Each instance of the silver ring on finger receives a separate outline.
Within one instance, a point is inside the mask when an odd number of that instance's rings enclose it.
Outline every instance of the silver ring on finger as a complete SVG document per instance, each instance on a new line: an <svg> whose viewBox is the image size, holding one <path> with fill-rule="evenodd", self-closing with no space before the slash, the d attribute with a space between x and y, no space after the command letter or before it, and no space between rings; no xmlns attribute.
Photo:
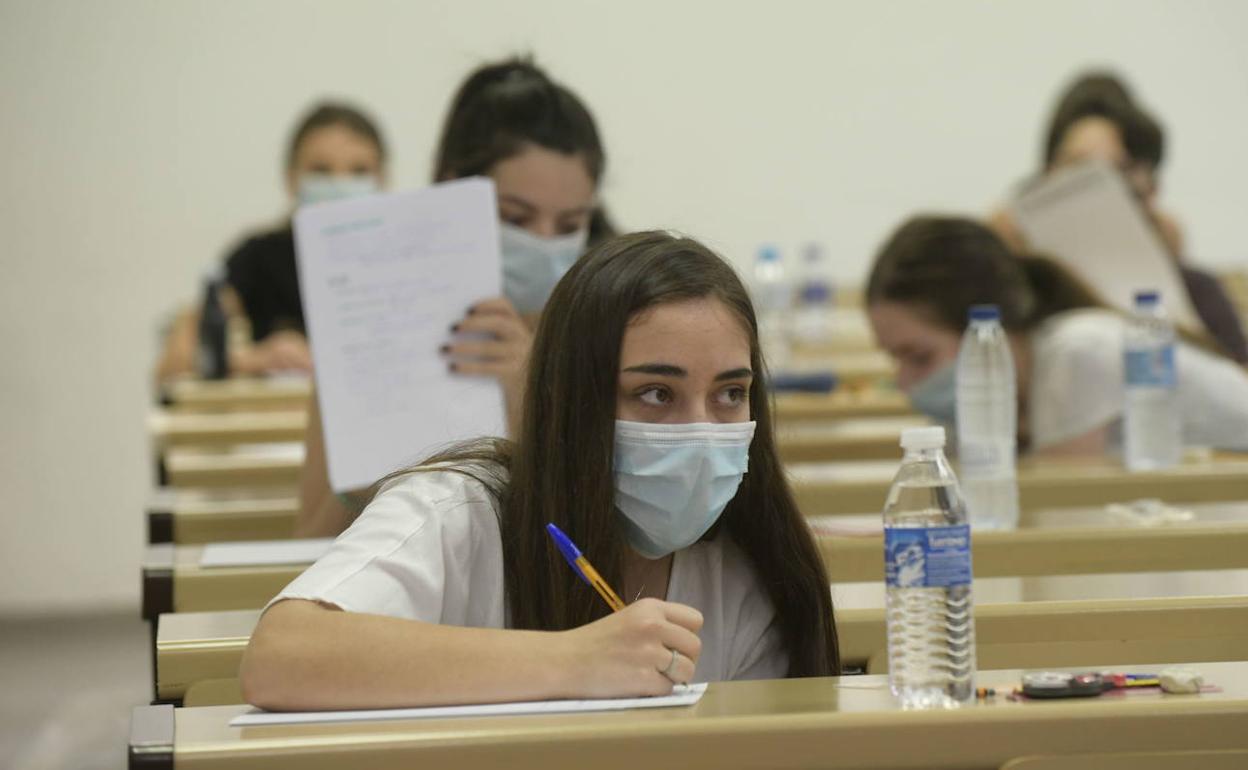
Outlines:
<svg viewBox="0 0 1248 770"><path fill-rule="evenodd" d="M666 667L660 671L662 675L670 679L672 678L672 671L678 660L679 654L675 649L671 649L672 656L671 659Z"/></svg>

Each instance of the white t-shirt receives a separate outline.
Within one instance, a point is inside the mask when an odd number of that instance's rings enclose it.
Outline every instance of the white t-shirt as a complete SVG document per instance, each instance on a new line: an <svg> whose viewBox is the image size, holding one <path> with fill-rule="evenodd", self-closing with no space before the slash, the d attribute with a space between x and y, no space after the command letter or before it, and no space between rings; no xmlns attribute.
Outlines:
<svg viewBox="0 0 1248 770"><path fill-rule="evenodd" d="M1032 447L1039 449L1076 438L1104 425L1116 431L1116 442L1121 443L1120 422L1124 407L1124 381L1123 344L1127 319L1111 310L1089 309L1064 312L1047 320L1032 334L1032 371L1028 402ZM1177 395L1185 445L1248 451L1248 372L1232 362L1181 342L1176 345Z"/></svg>
<svg viewBox="0 0 1248 770"><path fill-rule="evenodd" d="M494 500L480 482L454 470L411 473L386 486L346 532L336 539L328 552L289 585L273 601L294 598L325 602L347 611L378 614L456 626L506 628L510 619L505 605L501 538ZM703 614L702 649L694 674L694 682L785 677L788 665L774 610L745 555L727 534L676 552L671 568L667 600L693 606Z"/></svg>

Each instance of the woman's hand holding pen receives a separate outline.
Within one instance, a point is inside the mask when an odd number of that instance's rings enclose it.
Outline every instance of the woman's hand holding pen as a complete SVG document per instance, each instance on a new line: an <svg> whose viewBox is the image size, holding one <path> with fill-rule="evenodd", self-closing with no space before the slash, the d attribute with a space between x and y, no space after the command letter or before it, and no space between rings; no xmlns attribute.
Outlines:
<svg viewBox="0 0 1248 770"><path fill-rule="evenodd" d="M698 633L704 623L701 613L687 605L646 598L585 626L561 633L567 644L568 674L573 677L569 684L575 697L624 697L665 695L670 693L674 684L691 682L701 649Z"/></svg>

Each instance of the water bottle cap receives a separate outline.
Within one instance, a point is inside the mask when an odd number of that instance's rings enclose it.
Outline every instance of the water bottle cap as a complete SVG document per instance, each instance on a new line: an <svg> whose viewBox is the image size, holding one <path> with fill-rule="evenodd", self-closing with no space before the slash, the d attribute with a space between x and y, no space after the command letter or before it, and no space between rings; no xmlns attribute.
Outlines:
<svg viewBox="0 0 1248 770"><path fill-rule="evenodd" d="M946 444L946 430L941 426L909 427L903 430L901 435L900 444L903 449L910 450L934 449L939 448L943 449Z"/></svg>
<svg viewBox="0 0 1248 770"><path fill-rule="evenodd" d="M780 257L779 251L775 246L769 245L761 246L758 252L758 260L765 262L772 262L779 261Z"/></svg>
<svg viewBox="0 0 1248 770"><path fill-rule="evenodd" d="M969 321L1000 321L1000 311L999 306L992 304L971 305L968 314Z"/></svg>
<svg viewBox="0 0 1248 770"><path fill-rule="evenodd" d="M1160 297L1159 292L1152 290L1136 291L1133 298L1136 305L1153 305L1158 304Z"/></svg>

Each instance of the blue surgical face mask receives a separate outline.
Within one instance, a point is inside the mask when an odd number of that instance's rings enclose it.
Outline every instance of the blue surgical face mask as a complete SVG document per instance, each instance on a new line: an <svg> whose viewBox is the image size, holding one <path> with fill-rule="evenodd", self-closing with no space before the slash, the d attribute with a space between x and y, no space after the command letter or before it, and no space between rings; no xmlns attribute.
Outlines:
<svg viewBox="0 0 1248 770"><path fill-rule="evenodd" d="M378 192L379 186L377 178L372 175L364 174L345 176L316 173L308 173L300 176L298 180L297 193L299 205L306 205L355 197Z"/></svg>
<svg viewBox="0 0 1248 770"><path fill-rule="evenodd" d="M908 394L909 400L916 409L935 421L949 425L954 424L956 412L956 364L951 362L930 375L912 388Z"/></svg>
<svg viewBox="0 0 1248 770"><path fill-rule="evenodd" d="M520 227L502 221L500 225L500 233L504 294L520 313L535 313L542 309L559 279L567 272L585 249L589 230L583 229L567 235L548 238L535 235Z"/></svg>
<svg viewBox="0 0 1248 770"><path fill-rule="evenodd" d="M656 559L692 545L712 527L735 494L748 467L748 453L755 429L755 422L724 423L656 424L617 420L614 452L615 504L622 518L629 544L645 558Z"/></svg>

